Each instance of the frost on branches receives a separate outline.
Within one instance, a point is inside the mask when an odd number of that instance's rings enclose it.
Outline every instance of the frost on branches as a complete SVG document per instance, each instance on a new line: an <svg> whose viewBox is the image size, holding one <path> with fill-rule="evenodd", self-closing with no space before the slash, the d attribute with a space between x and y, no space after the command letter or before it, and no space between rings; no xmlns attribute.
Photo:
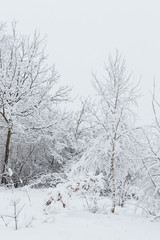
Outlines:
<svg viewBox="0 0 160 240"><path fill-rule="evenodd" d="M1 27L0 50L0 119L2 123L1 129L4 137L3 140L3 144L1 160L1 171L3 176L10 162L10 152L20 153L21 151L25 151L26 155L21 157L28 159L34 150L33 143L38 142L42 139L42 136L46 136L50 137L50 129L55 123L55 117L52 122L53 115L57 115L56 110L57 104L62 101L66 100L68 91L68 89L64 87L57 87L57 82L59 77L54 67L49 67L46 62L46 57L44 49L44 45L45 41L40 37L39 33L35 33L33 37L19 35L16 31L16 27L13 23L11 34L7 34L5 28ZM6 183L5 177L2 177L2 183ZM27 144L22 146L21 142L25 142ZM15 156L13 160L17 159Z"/></svg>
<svg viewBox="0 0 160 240"><path fill-rule="evenodd" d="M143 169L143 173L142 180L139 184L140 189L139 194L139 203L145 208L148 213L148 214L153 215L157 218L160 218L160 155L159 150L160 150L159 146L160 142L160 118L159 111L160 105L158 101L157 100L155 93L155 86L154 84L154 89L152 102L152 106L155 120L152 126L144 128L143 133L143 140L139 141L140 146L142 149L143 154L141 157L141 169Z"/></svg>
<svg viewBox="0 0 160 240"><path fill-rule="evenodd" d="M113 202L111 211L115 212L115 206L119 205L123 206L126 196L126 189L131 180L136 158L136 149L132 137L133 132L135 131L133 122L134 118L132 111L132 105L134 104L137 97L137 86L132 86L130 79L130 75L127 74L125 62L117 53L115 60L109 58L109 63L105 67L106 75L102 81L98 80L97 76L94 74L94 86L98 96L95 104L88 108L88 110L94 118L95 123L99 129L99 136L93 141L93 145L86 151L78 163L74 167L72 171L72 175L81 174L87 174L89 171L96 175L96 174L103 173L108 184L108 192L111 192L112 204Z"/></svg>

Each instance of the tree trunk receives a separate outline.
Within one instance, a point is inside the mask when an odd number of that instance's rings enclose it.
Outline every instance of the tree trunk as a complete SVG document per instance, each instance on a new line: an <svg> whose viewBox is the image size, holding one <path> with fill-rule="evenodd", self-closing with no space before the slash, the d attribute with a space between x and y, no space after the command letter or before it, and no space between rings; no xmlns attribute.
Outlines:
<svg viewBox="0 0 160 240"><path fill-rule="evenodd" d="M9 150L11 135L11 128L8 128L7 138L6 142L5 151L5 156L2 172L2 178L1 182L2 184L6 184L7 182L5 177L4 174L6 170L7 165L8 165L9 154Z"/></svg>
<svg viewBox="0 0 160 240"><path fill-rule="evenodd" d="M111 172L111 176L112 190L112 207L111 212L114 213L115 211L116 201L115 196L116 198L115 194L116 196L115 180L115 171L114 164L115 160L114 149L114 145L113 148L111 159L111 170L110 168Z"/></svg>

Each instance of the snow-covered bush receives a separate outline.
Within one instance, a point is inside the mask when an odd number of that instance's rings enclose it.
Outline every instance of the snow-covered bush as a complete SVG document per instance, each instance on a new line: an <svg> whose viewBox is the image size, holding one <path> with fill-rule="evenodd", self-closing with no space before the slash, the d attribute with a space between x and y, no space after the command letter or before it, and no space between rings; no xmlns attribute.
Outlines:
<svg viewBox="0 0 160 240"><path fill-rule="evenodd" d="M137 204L149 215L155 216L159 216L160 214L160 172L159 137L159 132L158 134L156 133L157 129L156 128L148 127L148 126L144 128L141 128L137 135L135 143L137 145L136 149L137 149L136 153L137 157L137 165L135 165L135 169L133 178L132 193L133 198L137 200Z"/></svg>
<svg viewBox="0 0 160 240"><path fill-rule="evenodd" d="M143 174L141 182L139 182L139 190L137 196L138 194L138 201L141 206L147 211L149 215L151 215L156 216L154 217L160 216L160 164L158 158L151 156L148 159L142 160L143 168Z"/></svg>
<svg viewBox="0 0 160 240"><path fill-rule="evenodd" d="M69 200L70 196L69 192L65 185L61 184L58 184L60 185L50 191L46 199L45 200L44 212L47 214L52 214L61 209L68 207Z"/></svg>
<svg viewBox="0 0 160 240"><path fill-rule="evenodd" d="M64 208L68 207L70 199L76 197L76 196L84 201L85 201L85 205L88 209L89 211L96 212L98 211L98 206L97 202L100 197L102 192L104 189L104 182L102 174L96 176L91 175L87 176L82 176L74 178L73 178L64 184L59 184L55 189L51 190L48 197L45 202L46 207L45 208L45 212L49 213L53 213L58 208Z"/></svg>
<svg viewBox="0 0 160 240"><path fill-rule="evenodd" d="M54 188L60 183L65 183L66 181L66 175L62 173L52 173L48 174L40 174L36 176L30 181L28 186L32 188Z"/></svg>
<svg viewBox="0 0 160 240"><path fill-rule="evenodd" d="M104 190L104 181L102 173L96 176L91 174L87 176L81 176L74 178L68 186L73 193L77 193L79 196L80 197L84 199L87 207L89 211L94 212L94 213L98 211L98 200L99 200L101 195Z"/></svg>

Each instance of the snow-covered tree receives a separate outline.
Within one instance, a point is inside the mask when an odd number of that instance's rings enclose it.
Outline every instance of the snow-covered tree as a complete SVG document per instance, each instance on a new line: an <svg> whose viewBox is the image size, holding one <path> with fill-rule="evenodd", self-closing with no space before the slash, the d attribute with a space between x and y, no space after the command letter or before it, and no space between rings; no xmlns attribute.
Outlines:
<svg viewBox="0 0 160 240"><path fill-rule="evenodd" d="M35 33L33 37L17 35L15 23L12 25L12 34L7 34L5 29L1 30L0 47L0 113L3 131L6 135L4 155L1 160L2 162L1 167L2 175L6 170L9 159L11 136L14 134L19 134L19 138L24 141L24 135L27 142L37 140L39 130L41 133L47 129L51 124L48 120L48 112L52 111L54 106L58 103L66 99L68 89L64 87L57 87L57 83L59 76L55 70L54 65L53 67L49 67L46 60L44 41L40 36L39 33ZM4 183L6 179L2 178L2 183ZM22 134L23 138L20 138Z"/></svg>
<svg viewBox="0 0 160 240"><path fill-rule="evenodd" d="M154 115L154 121L152 125L147 127L144 127L143 133L143 137L139 142L140 146L142 149L141 159L141 163L143 171L142 180L139 184L140 189L139 200L140 204L148 211L148 213L156 216L160 216L160 151L160 119L160 110L159 112L160 106L158 99L157 101L155 84L154 83L154 88L152 102L152 107Z"/></svg>
<svg viewBox="0 0 160 240"><path fill-rule="evenodd" d="M137 87L132 84L130 80L130 76L127 72L125 62L117 52L114 61L110 56L108 64L105 67L106 74L103 80L99 80L95 74L93 75L94 79L93 83L97 94L97 98L95 101L95 106L89 107L89 111L92 115L99 130L99 135L93 143L91 147L83 156L79 163L73 168L73 172L80 171L94 172L96 175L103 171L108 177L109 183L111 190L113 203L112 210L113 214L121 191L123 191L126 183L129 179L130 171L134 163L135 155L134 157L135 147L131 137L134 130L134 117L132 111L132 105L134 104L137 97Z"/></svg>

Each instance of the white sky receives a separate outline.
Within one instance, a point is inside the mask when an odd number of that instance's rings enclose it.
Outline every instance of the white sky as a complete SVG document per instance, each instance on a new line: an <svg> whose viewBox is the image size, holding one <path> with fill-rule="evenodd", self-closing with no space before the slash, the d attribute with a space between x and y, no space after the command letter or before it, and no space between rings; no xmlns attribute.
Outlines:
<svg viewBox="0 0 160 240"><path fill-rule="evenodd" d="M151 119L150 91L152 91L153 81L153 77L156 76L157 88L160 86L160 0L0 0L0 21L7 21L8 26L14 19L18 21L18 28L22 33L27 34L33 33L35 28L39 29L42 34L47 34L48 38L47 50L49 53L49 61L56 64L57 69L61 75L61 79L62 83L73 86L74 95L78 94L87 96L91 91L91 69L101 76L103 72L104 61L106 61L110 53L114 55L116 48L126 58L128 70L134 72L134 81L141 79L142 94L144 95L139 101L139 108L138 112L144 123L149 123Z"/></svg>

